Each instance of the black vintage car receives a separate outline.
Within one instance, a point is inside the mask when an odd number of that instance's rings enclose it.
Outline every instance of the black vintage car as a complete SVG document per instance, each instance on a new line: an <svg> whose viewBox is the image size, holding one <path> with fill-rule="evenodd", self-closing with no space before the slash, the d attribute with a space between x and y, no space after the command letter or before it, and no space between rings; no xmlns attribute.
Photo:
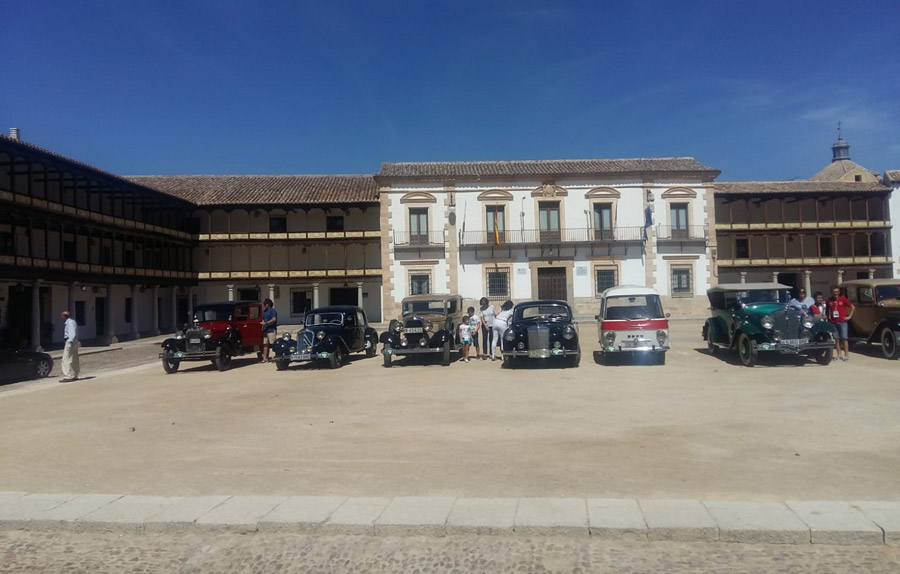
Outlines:
<svg viewBox="0 0 900 574"><path fill-rule="evenodd" d="M339 368L346 361L348 354L364 351L368 357L375 356L378 338L376 331L368 325L365 313L362 308L353 306L329 306L314 309L306 314L304 325L296 334L296 339L287 332L273 344L274 362L278 370L285 370L290 362L327 360L331 369Z"/></svg>
<svg viewBox="0 0 900 574"><path fill-rule="evenodd" d="M221 371L229 369L234 356L260 351L262 343L262 307L257 301L234 301L199 305L195 309L192 323L185 326L175 337L164 340L162 344L162 351L159 355L166 373L171 374L177 372L182 361L210 361Z"/></svg>
<svg viewBox="0 0 900 574"><path fill-rule="evenodd" d="M43 352L19 350L8 347L0 347L0 380L7 382L41 378L48 377L52 371L53 363L51 356Z"/></svg>
<svg viewBox="0 0 900 574"><path fill-rule="evenodd" d="M392 367L392 356L424 354L440 355L442 366L449 366L452 354L458 352L457 337L457 330L464 314L462 310L462 297L458 295L440 294L426 294L406 297L401 303L402 314L400 318L390 321L387 332L382 333L381 340L383 347L384 367Z"/></svg>
<svg viewBox="0 0 900 574"><path fill-rule="evenodd" d="M577 367L580 361L581 353L578 335L570 306L565 301L551 300L540 300L520 303L515 306L509 327L503 336L502 349L505 366L514 367L522 360L534 359L551 362L560 366Z"/></svg>

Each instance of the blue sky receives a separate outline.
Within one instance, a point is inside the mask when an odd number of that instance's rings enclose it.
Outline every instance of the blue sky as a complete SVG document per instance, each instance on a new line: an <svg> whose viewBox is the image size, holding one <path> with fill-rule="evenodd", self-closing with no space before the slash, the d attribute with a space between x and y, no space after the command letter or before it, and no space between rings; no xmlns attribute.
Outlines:
<svg viewBox="0 0 900 574"><path fill-rule="evenodd" d="M700 1L562 2L527 0L383 0L378 2L202 0L7 0L3 7L0 129L20 128L24 140L120 175L376 173L382 161L439 161L690 156L721 171L720 181L807 178L828 164L839 120L855 161L876 172L900 168L900 10L895 2L723 0Z"/></svg>

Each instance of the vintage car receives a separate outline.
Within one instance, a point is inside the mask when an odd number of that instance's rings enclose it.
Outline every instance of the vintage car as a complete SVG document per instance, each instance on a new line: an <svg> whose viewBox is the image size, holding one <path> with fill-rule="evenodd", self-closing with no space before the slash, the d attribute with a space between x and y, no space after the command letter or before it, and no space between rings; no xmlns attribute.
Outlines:
<svg viewBox="0 0 900 574"><path fill-rule="evenodd" d="M657 364L664 364L666 352L669 348L668 315L664 314L659 295L655 290L646 287L625 285L613 287L603 291L600 312L596 317L598 324L598 337L601 345L600 351L604 360L608 360L615 356L648 357Z"/></svg>
<svg viewBox="0 0 900 574"><path fill-rule="evenodd" d="M262 307L257 301L232 301L199 305L195 307L192 323L183 327L182 331L174 337L165 339L162 344L162 351L159 355L166 373L171 374L177 372L182 361L210 361L221 371L231 368L232 358L247 353L260 352L263 338L262 323Z"/></svg>
<svg viewBox="0 0 900 574"><path fill-rule="evenodd" d="M553 300L539 300L520 303L515 306L509 326L503 336L502 351L505 366L512 368L518 365L521 359L533 359L553 361L561 366L575 367L579 364L581 354L579 340L571 308L565 301Z"/></svg>
<svg viewBox="0 0 900 574"><path fill-rule="evenodd" d="M900 359L900 279L863 279L843 282L840 287L846 288L848 298L856 308L849 322L849 338L851 342L880 343L884 356L889 359Z"/></svg>
<svg viewBox="0 0 900 574"><path fill-rule="evenodd" d="M384 366L391 367L393 356L424 354L440 354L442 366L450 365L452 353L458 352L457 337L457 328L464 315L462 297L458 295L440 294L408 296L401 301L401 317L390 321L388 330L382 334L380 340L383 346Z"/></svg>
<svg viewBox="0 0 900 574"><path fill-rule="evenodd" d="M5 382L44 378L51 374L53 367L53 360L49 354L37 351L20 350L0 344L0 380Z"/></svg>
<svg viewBox="0 0 900 574"><path fill-rule="evenodd" d="M734 284L721 284L707 291L711 312L702 329L702 338L706 340L710 353L714 353L719 349L736 349L743 365L752 366L757 362L758 352L775 352L787 354L804 354L813 358L820 364L827 365L832 361L835 328L824 320L818 320L804 310L786 305L790 298L790 286L774 283L738 283Z"/></svg>
<svg viewBox="0 0 900 574"><path fill-rule="evenodd" d="M274 362L277 370L284 370L292 362L298 361L302 362L326 360L332 370L341 367L350 353L363 352L369 357L376 355L377 339L377 332L368 325L365 312L362 308L354 306L329 306L314 309L306 313L304 324L293 339L288 331L273 344Z"/></svg>

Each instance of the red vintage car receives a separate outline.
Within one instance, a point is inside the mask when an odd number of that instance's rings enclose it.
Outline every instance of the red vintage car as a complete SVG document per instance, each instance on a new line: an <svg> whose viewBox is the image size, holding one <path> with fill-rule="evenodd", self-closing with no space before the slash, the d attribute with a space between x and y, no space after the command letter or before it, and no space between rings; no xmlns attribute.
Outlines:
<svg viewBox="0 0 900 574"><path fill-rule="evenodd" d="M192 324L185 326L180 334L163 341L160 356L165 372L171 374L177 371L182 361L197 361L210 360L221 371L229 369L233 357L261 351L263 337L262 324L262 307L257 301L237 301L199 305L195 308Z"/></svg>
<svg viewBox="0 0 900 574"><path fill-rule="evenodd" d="M655 290L646 287L625 285L609 288L603 292L600 314L595 317L598 322L598 333L602 356L605 362L609 362L613 357L626 356L634 357L643 356L649 357L654 364L665 364L665 352L669 349L668 314L664 314L659 295Z"/></svg>

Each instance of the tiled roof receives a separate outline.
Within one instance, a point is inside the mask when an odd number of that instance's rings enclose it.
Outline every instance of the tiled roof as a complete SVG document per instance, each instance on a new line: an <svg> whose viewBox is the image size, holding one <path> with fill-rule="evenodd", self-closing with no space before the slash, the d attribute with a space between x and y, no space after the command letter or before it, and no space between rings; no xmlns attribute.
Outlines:
<svg viewBox="0 0 900 574"><path fill-rule="evenodd" d="M136 185L148 187L141 183L133 181L123 177L57 153L25 141L14 139L0 133L0 147L7 147L11 149L17 149L32 152L61 164L67 165L84 173L93 174L97 176L118 181L125 185ZM148 188L148 192L160 192L166 195L170 195L163 190Z"/></svg>
<svg viewBox="0 0 900 574"><path fill-rule="evenodd" d="M886 170L884 176L885 181L891 183L900 183L900 170Z"/></svg>
<svg viewBox="0 0 900 574"><path fill-rule="evenodd" d="M548 176L553 177L575 175L628 174L651 173L682 173L701 174L713 177L717 176L721 171L706 166L689 157L667 158L599 159L567 160L478 161L460 162L385 162L377 176L385 178L464 178L475 177Z"/></svg>
<svg viewBox="0 0 900 574"><path fill-rule="evenodd" d="M793 180L791 181L763 181L741 182L715 182L712 187L715 194L747 194L751 195L777 193L826 193L887 192L891 189L875 182L849 182L827 181Z"/></svg>
<svg viewBox="0 0 900 574"><path fill-rule="evenodd" d="M862 166L850 160L839 160L834 161L810 178L811 181L837 181L843 176L852 171L858 169L871 173L876 177L879 175L871 172Z"/></svg>
<svg viewBox="0 0 900 574"><path fill-rule="evenodd" d="M377 190L373 175L186 175L182 176L129 176L128 180L184 199L199 205L312 204L337 204L378 202Z"/></svg>

